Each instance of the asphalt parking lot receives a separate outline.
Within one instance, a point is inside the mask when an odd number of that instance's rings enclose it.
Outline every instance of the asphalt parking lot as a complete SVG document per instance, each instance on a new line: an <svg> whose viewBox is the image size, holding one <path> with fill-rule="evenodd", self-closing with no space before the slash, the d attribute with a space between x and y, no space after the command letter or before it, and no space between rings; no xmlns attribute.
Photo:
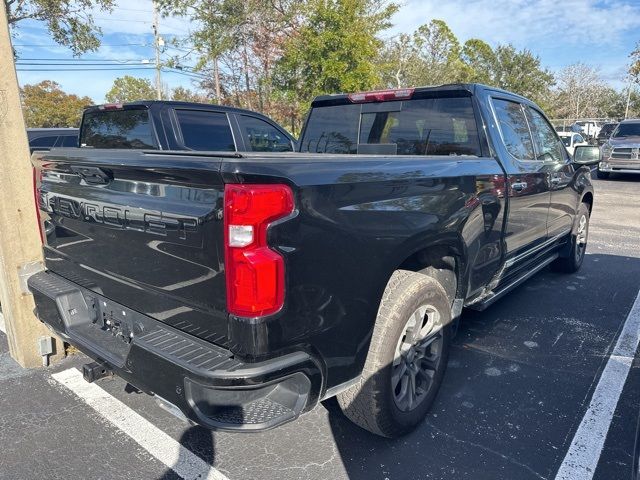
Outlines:
<svg viewBox="0 0 640 480"><path fill-rule="evenodd" d="M150 396L125 392L125 383L117 378L104 379L94 384L78 383L76 369L87 359L77 354L53 368L25 371L9 359L6 337L0 333L0 478L5 479L169 479L178 478L257 479L554 479L587 412L593 410L590 402L640 289L640 178L620 177L606 181L594 180L596 195L587 256L582 270L574 276L544 271L482 313L466 311L449 360L448 372L436 403L421 429L402 439L385 441L350 424L330 401L281 428L258 434L215 433L185 424L160 408ZM630 479L640 404L640 363L634 360L617 404L593 479Z"/></svg>

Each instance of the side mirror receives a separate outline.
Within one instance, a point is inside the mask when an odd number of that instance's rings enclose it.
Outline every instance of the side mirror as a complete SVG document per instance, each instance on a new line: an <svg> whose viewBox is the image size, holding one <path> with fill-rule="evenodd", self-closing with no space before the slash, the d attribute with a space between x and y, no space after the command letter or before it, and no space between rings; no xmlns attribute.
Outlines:
<svg viewBox="0 0 640 480"><path fill-rule="evenodd" d="M573 163L580 165L592 165L597 164L600 160L600 151L599 147L590 145L581 145L575 147L573 158Z"/></svg>

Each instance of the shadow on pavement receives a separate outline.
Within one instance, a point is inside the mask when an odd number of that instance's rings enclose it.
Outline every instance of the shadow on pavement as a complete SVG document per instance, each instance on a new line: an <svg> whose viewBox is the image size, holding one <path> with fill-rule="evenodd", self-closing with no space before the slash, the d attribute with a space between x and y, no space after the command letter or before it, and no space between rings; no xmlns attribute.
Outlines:
<svg viewBox="0 0 640 480"><path fill-rule="evenodd" d="M178 442L187 450L201 458L208 465L213 469L215 464L215 443L214 432L201 426L190 426L184 431ZM183 478L172 469L167 469L157 480L180 480ZM189 463L190 458L184 458L182 453L179 458L179 463L183 465ZM206 472L202 472L203 474L200 478L206 478Z"/></svg>
<svg viewBox="0 0 640 480"><path fill-rule="evenodd" d="M464 311L458 334L452 343L448 369L438 396L425 422L405 437L393 439L379 437L354 425L343 414L335 398L324 401L337 449L350 479L392 478L397 479L528 479L553 478L565 454L624 321L636 297L640 283L640 258L589 253L581 271L573 275L559 274L546 270L531 279L483 312ZM618 406L626 414L612 423L610 434L616 438L614 446L603 450L601 461L606 467L605 478L631 478L638 410L637 400L621 400Z"/></svg>

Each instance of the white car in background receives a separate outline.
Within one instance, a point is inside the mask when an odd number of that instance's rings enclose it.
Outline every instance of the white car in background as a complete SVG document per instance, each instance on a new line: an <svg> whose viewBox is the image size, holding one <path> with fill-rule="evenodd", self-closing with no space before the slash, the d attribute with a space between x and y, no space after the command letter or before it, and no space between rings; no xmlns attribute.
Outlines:
<svg viewBox="0 0 640 480"><path fill-rule="evenodd" d="M569 153L573 156L574 152L576 146L589 145L589 144L580 133L570 132L558 132L559 136Z"/></svg>
<svg viewBox="0 0 640 480"><path fill-rule="evenodd" d="M591 138L595 138L599 133L603 125L599 122L593 121L578 121L574 123L574 130L580 132L585 136Z"/></svg>

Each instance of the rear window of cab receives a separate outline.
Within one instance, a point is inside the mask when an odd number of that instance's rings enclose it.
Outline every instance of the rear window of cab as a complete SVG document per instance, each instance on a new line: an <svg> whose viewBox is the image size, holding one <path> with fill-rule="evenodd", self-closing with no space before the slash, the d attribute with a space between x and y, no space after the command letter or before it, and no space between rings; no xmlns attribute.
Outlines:
<svg viewBox="0 0 640 480"><path fill-rule="evenodd" d="M301 152L350 154L382 151L387 154L408 155L442 155L453 156L458 155L481 156L481 149L471 97L466 96L404 100L391 102L321 106L312 109L301 143Z"/></svg>
<svg viewBox="0 0 640 480"><path fill-rule="evenodd" d="M148 109L144 108L131 108L108 110L94 110L85 112L82 123L80 139L80 146L107 149L111 148L134 149L157 149Z"/></svg>

